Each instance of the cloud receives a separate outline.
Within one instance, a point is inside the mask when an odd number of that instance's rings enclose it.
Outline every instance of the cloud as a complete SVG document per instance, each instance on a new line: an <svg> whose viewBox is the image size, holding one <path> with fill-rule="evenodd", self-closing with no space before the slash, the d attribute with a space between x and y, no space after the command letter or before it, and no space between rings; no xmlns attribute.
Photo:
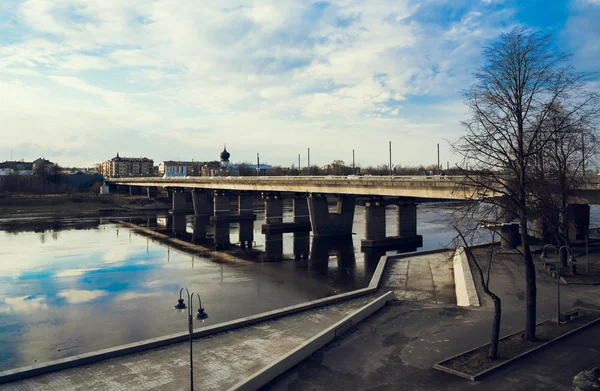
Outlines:
<svg viewBox="0 0 600 391"><path fill-rule="evenodd" d="M122 155L149 156L156 160L173 159L214 160L223 142L231 146L234 160L252 160L258 150L270 164L285 164L301 150L311 146L316 164L325 164L353 149L366 148L359 161L364 164L381 164L380 154L373 152L390 140L408 145L397 158L407 165L433 162L417 152L438 141L414 135L432 129L450 139L459 132L460 114L442 110L444 103L452 105L460 99L459 92L471 83L471 74L481 62L480 48L515 22L517 4L494 1L472 2L440 2L339 0L326 2L255 0L231 0L224 6L218 3L176 7L166 0L98 1L68 0L28 0L0 10L10 22L6 31L17 31L0 40L0 91L7 98L0 109L3 120L3 143L0 155L13 148L19 157L19 145L39 146L23 149L29 159L44 149L64 151L57 157L48 156L63 163L88 165L106 159L120 151ZM582 52L595 53L587 46Z"/></svg>

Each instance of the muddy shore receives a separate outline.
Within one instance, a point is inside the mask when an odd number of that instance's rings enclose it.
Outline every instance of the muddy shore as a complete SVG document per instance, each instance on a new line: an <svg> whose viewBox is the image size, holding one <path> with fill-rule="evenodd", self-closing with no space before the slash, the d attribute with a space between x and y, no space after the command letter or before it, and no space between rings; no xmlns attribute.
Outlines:
<svg viewBox="0 0 600 391"><path fill-rule="evenodd" d="M99 196L87 194L59 194L57 195L12 195L0 197L0 221L13 220L23 220L35 218L57 218L90 217L101 216L107 212L111 215L134 215L169 210L168 198L149 199L143 196L115 195L105 195Z"/></svg>

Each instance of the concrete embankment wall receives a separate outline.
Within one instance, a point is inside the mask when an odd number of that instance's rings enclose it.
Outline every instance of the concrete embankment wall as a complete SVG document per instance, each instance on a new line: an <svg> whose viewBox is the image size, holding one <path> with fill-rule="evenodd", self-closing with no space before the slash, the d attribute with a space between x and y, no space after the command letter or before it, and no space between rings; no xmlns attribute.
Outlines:
<svg viewBox="0 0 600 391"><path fill-rule="evenodd" d="M455 251L453 259L453 264L456 295L456 301L458 306L480 306L480 304L471 269L469 260L464 247L458 247Z"/></svg>

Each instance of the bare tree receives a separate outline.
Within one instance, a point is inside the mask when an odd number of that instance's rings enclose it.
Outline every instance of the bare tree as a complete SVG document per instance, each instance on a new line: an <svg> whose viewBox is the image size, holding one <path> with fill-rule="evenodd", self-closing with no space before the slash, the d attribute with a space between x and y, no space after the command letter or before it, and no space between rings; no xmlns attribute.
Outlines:
<svg viewBox="0 0 600 391"><path fill-rule="evenodd" d="M515 28L511 32L501 34L497 40L483 50L485 64L475 74L476 83L463 93L466 103L470 110L470 118L463 123L467 133L453 145L455 151L464 158L460 166L468 182L477 186L477 201L502 206L514 212L520 228L521 251L526 271L526 296L525 339L535 341L536 314L536 276L529 240L527 223L529 216L529 169L552 136L543 130L553 104L574 93L583 86L584 75L576 73L567 63L569 56L556 51L551 35L546 35L523 28Z"/></svg>
<svg viewBox="0 0 600 391"><path fill-rule="evenodd" d="M541 222L541 236L554 236L554 241L560 245L570 246L569 225L569 196L575 188L588 181L583 171L585 167L585 162L591 161L597 152L596 122L598 114L598 94L588 93L584 91L567 102L555 102L550 109L548 119L542 127L543 131L549 134L545 148L541 149L536 164L532 165L532 181L531 192L533 203L533 210L536 216ZM567 266L567 253L563 252L562 265Z"/></svg>
<svg viewBox="0 0 600 391"><path fill-rule="evenodd" d="M484 272L482 266L478 261L470 246L468 241L461 230L455 226L453 226L459 236L463 241L467 257L471 259L475 265L485 294L489 296L494 304L494 317L492 325L492 330L490 343L490 347L488 353L488 358L495 359L498 355L498 350L500 330L501 320L501 299L494 293L490 290L489 286L491 274L491 269L493 261L494 249L493 250L496 236L496 230L492 230L492 244L491 244L488 258L486 275L484 277Z"/></svg>

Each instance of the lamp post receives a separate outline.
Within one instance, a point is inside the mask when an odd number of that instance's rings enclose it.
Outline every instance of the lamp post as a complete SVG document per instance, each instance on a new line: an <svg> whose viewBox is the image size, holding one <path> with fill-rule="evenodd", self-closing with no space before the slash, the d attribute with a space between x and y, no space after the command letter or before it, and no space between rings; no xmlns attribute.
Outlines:
<svg viewBox="0 0 600 391"><path fill-rule="evenodd" d="M188 323L190 354L190 389L193 391L194 388L193 383L193 353L192 348L193 326L193 319L192 315L193 311L193 298L195 294L198 299L198 307L196 317L197 320L201 320L203 323L208 317L208 316L201 304L201 299L199 294L194 291L190 294L189 290L185 287L180 289L180 297L177 304L173 307L182 311L187 308L188 312ZM188 298L189 308L185 303L184 299L182 297L182 293L185 288Z"/></svg>

